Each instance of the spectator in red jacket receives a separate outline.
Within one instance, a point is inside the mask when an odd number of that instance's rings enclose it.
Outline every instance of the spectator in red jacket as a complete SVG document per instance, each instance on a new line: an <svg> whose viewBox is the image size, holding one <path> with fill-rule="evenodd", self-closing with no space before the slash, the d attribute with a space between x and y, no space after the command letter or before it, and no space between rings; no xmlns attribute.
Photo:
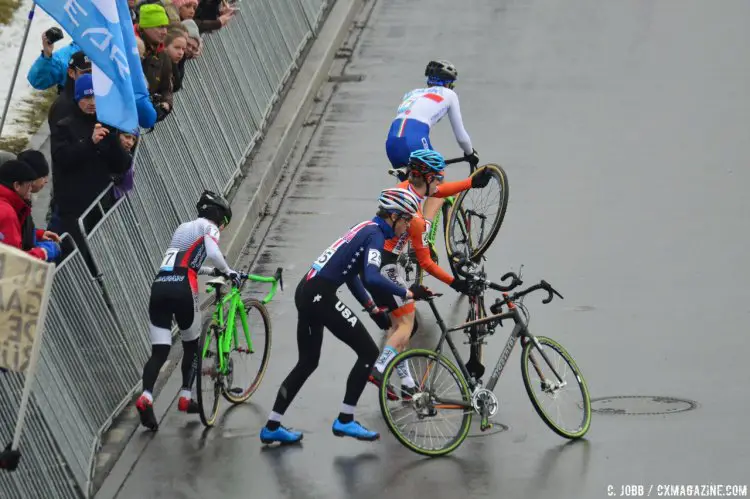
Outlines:
<svg viewBox="0 0 750 499"><path fill-rule="evenodd" d="M30 207L26 200L30 195L33 183L37 176L31 167L22 161L16 160L10 160L0 166L0 242L19 249L22 247L22 227L30 212ZM48 256L46 250L40 247L33 247L27 253L40 259L46 261ZM40 230L36 232L40 240L46 240L50 237L47 232Z"/></svg>

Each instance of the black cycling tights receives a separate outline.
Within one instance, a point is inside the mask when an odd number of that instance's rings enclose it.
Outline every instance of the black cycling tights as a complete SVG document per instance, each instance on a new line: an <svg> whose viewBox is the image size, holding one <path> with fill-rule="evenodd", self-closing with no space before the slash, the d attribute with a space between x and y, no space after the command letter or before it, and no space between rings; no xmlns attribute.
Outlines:
<svg viewBox="0 0 750 499"><path fill-rule="evenodd" d="M152 345L152 354L144 367L143 374L143 391L153 392L154 386L159 373L167 359L171 348L171 345L160 344ZM181 367L183 378L183 383L182 388L185 390L191 390L193 379L193 372L198 344L198 339L188 342L183 342L183 355Z"/></svg>
<svg viewBox="0 0 750 499"><path fill-rule="evenodd" d="M300 359L280 387L273 411L283 415L290 404L305 382L318 366L321 350L324 327L328 329L340 340L354 350L358 357L347 380L344 403L355 407L366 385L373 366L379 354L379 350L359 318L336 296L337 286L318 278L314 278L307 282L304 277L296 289L295 300L298 311L297 340Z"/></svg>

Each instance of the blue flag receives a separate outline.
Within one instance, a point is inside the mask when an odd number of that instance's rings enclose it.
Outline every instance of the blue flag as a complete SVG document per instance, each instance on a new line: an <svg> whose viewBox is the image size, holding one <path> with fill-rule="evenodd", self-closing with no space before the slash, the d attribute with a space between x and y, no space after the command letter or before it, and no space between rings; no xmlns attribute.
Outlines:
<svg viewBox="0 0 750 499"><path fill-rule="evenodd" d="M148 128L152 127L156 119L156 112L149 100L146 83L137 49L133 27L126 0L36 0L36 4L57 21L92 62L92 72L98 120L103 123L127 132L136 132L139 125Z"/></svg>

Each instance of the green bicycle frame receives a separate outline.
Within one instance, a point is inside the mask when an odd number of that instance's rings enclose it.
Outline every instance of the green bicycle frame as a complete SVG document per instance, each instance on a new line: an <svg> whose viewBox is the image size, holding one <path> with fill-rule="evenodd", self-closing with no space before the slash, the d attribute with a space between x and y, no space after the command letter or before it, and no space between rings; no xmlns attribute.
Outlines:
<svg viewBox="0 0 750 499"><path fill-rule="evenodd" d="M241 296L241 292L247 280L264 283L272 283L271 289L261 301L264 305L269 303L275 295L280 284L283 290L282 269L278 268L274 276L243 275L243 281L240 287L233 286L231 291L222 297L220 287L215 288L217 295L216 307L214 311L210 328L217 332L217 344L219 359L219 371L225 375L227 371L227 363L226 356L232 350L232 346L238 344L238 335L236 326L236 317L238 312L242 324L243 330L250 354L254 351L247 319L247 316ZM208 335L201 354L204 359L207 355L210 344L210 335ZM224 306L229 303L228 317L225 325ZM232 334L226 334L228 330Z"/></svg>

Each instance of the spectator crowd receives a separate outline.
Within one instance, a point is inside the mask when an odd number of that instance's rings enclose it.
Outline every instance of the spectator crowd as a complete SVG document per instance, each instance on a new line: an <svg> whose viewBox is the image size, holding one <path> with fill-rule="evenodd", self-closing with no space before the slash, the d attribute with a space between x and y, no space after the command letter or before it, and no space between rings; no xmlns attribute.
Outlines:
<svg viewBox="0 0 750 499"><path fill-rule="evenodd" d="M28 82L39 91L57 87L58 95L48 112L51 148L51 165L40 151L30 150L15 155L0 150L0 243L8 244L46 261L60 263L74 248L69 244L62 244L60 234L69 233L94 275L95 271L78 220L96 199L105 211L133 187L133 155L139 139L138 131L123 131L98 122L90 59L73 41L55 51L56 37L49 39L50 30L42 33L42 51L28 72ZM228 24L237 11L225 0L127 0L151 101L157 113L157 123L168 118L174 107L174 94L182 89L187 61L200 57L203 49L203 35L220 29ZM32 195L45 187L51 172L52 194L45 229L40 229L31 216ZM82 222L87 234L101 219L101 211L93 210Z"/></svg>

